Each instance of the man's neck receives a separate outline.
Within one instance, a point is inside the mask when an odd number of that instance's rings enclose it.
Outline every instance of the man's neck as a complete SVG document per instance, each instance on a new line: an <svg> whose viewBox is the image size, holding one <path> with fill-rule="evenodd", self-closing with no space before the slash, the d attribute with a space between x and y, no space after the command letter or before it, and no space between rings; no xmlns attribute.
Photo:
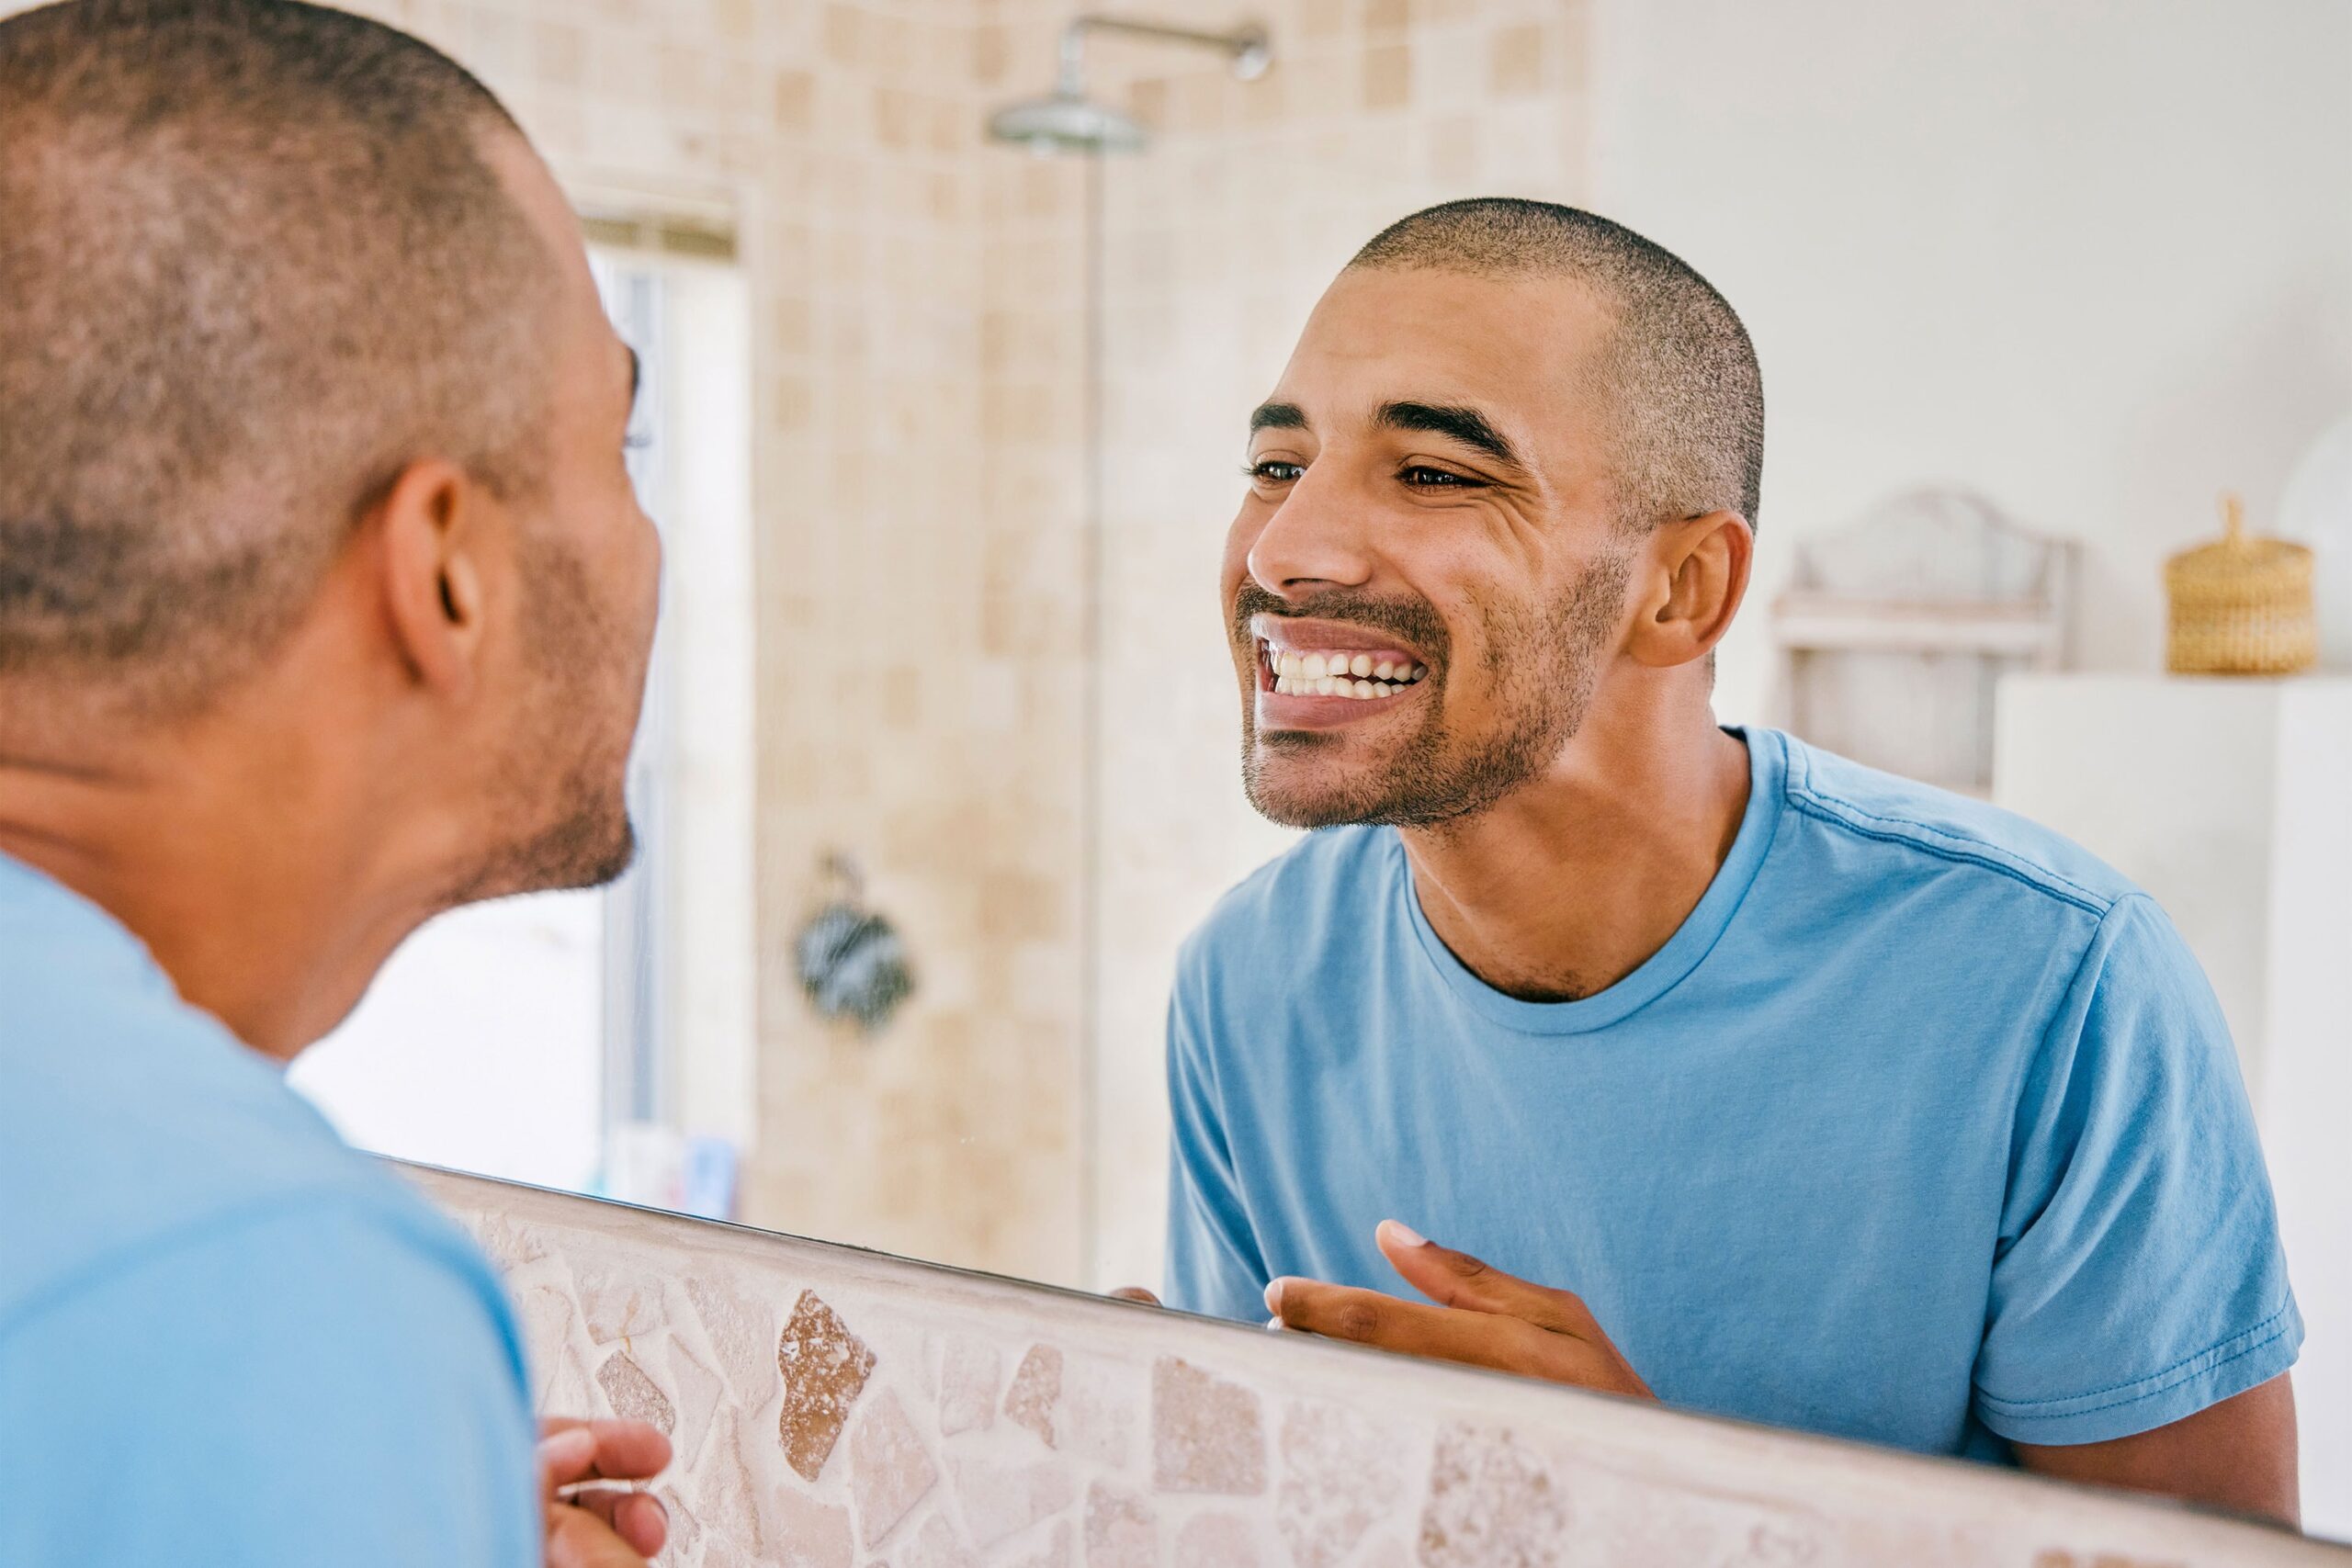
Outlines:
<svg viewBox="0 0 2352 1568"><path fill-rule="evenodd" d="M1720 729L1702 706L1698 721L1664 726L1591 716L1548 774L1469 818L1403 833L1417 897L1435 932L1467 967L1498 991L1527 1000L1567 1000L1595 994L1629 975L1668 941L1699 902L1731 849L1746 807L1749 777L1746 745Z"/></svg>
<svg viewBox="0 0 2352 1568"><path fill-rule="evenodd" d="M0 852L35 867L107 911L142 942L187 1001L218 1017L236 1036L264 1055L287 1061L342 1018L397 942L431 911L392 897L355 897L383 879L363 836L326 830L311 804L319 784L317 760L298 742L227 746L199 740L117 748L66 748L0 736Z"/></svg>

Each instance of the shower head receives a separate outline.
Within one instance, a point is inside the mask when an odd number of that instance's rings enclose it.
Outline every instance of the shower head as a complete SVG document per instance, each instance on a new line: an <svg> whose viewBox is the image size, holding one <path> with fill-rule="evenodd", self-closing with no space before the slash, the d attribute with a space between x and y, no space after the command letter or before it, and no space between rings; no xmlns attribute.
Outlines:
<svg viewBox="0 0 2352 1568"><path fill-rule="evenodd" d="M1148 145L1148 135L1136 121L1115 108L1089 100L1081 95L1058 92L1049 96L1023 101L996 111L988 121L989 135L995 140L1024 146L1041 156L1057 153L1139 152Z"/></svg>
<svg viewBox="0 0 2352 1568"><path fill-rule="evenodd" d="M1142 126L1124 112L1089 98L1084 90L1083 53L1086 37L1092 32L1105 32L1215 50L1228 56L1235 77L1246 82L1263 76L1272 61L1270 38L1263 28L1251 23L1220 33L1133 19L1087 15L1075 17L1061 33L1057 86L1050 96L1021 102L992 113L987 125L991 139L1025 146L1039 154L1136 152L1146 148L1149 138Z"/></svg>

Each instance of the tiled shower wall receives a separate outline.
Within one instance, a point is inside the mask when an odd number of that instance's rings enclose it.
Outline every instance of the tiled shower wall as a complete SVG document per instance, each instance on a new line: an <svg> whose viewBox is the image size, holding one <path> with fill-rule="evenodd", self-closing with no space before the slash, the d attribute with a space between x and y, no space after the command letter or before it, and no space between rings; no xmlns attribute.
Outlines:
<svg viewBox="0 0 2352 1568"><path fill-rule="evenodd" d="M1528 1568L1687 1564L1838 1568L2284 1568L2352 1563L2352 1551L2234 1522L1950 1461L1929 1461L1681 1416L1643 1405L697 1222L435 1171L413 1173L501 1262L520 1311L543 1412L634 1416L668 1432L677 1461L657 1487L672 1516L673 1568Z"/></svg>

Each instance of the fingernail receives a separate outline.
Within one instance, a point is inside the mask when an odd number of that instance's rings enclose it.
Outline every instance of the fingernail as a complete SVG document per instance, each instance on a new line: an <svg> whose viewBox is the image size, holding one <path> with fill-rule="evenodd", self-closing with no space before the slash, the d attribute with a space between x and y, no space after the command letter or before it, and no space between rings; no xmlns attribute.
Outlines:
<svg viewBox="0 0 2352 1568"><path fill-rule="evenodd" d="M1283 1321L1277 1315L1268 1321L1266 1327L1271 1331L1282 1331L1284 1327Z"/></svg>
<svg viewBox="0 0 2352 1568"><path fill-rule="evenodd" d="M1406 1247L1418 1247L1430 1245L1426 1239L1401 1222L1393 1219L1383 1222L1383 1228L1388 1232L1390 1239L1397 1245Z"/></svg>
<svg viewBox="0 0 2352 1568"><path fill-rule="evenodd" d="M562 1468L583 1462L593 1456L598 1442L594 1433L586 1428L573 1427L542 1439L537 1449L540 1462L544 1468Z"/></svg>
<svg viewBox="0 0 2352 1568"><path fill-rule="evenodd" d="M1276 1279L1269 1283L1264 1293L1264 1301L1269 1311L1279 1315L1281 1311L1282 1280Z"/></svg>

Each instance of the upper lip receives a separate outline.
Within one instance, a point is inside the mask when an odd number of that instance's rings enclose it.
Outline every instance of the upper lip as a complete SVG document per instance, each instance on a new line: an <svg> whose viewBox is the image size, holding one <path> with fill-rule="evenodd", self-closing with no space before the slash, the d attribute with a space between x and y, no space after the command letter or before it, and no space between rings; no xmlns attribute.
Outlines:
<svg viewBox="0 0 2352 1568"><path fill-rule="evenodd" d="M1308 653L1339 650L1374 654L1394 652L1419 664L1429 662L1420 653L1396 639L1341 622L1282 617L1261 614L1251 618L1250 628L1255 637L1279 652Z"/></svg>

